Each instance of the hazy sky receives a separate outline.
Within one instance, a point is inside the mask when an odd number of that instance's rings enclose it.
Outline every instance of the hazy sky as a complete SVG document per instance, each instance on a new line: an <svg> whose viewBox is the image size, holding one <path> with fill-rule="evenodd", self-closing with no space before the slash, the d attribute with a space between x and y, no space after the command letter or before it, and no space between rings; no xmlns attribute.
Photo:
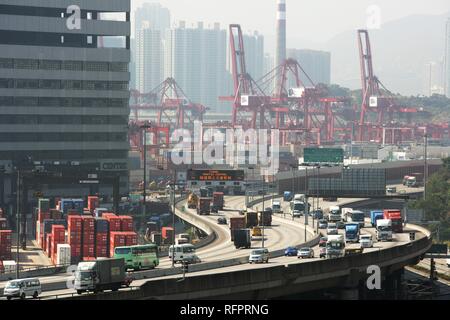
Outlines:
<svg viewBox="0 0 450 320"><path fill-rule="evenodd" d="M367 9L372 5L376 5L380 8L381 18L381 23L397 19L406 16L416 14L442 14L450 11L450 0L444 0L313 0L287 0L288 38L301 38L313 43L324 42L340 32L365 26L368 18ZM145 2L159 2L171 11L173 21L184 20L191 24L202 20L207 23L220 22L224 27L231 23L240 23L244 31L251 30L257 30L270 37L275 34L275 16L276 0L162 0L158 1L150 0L132 0L132 11Z"/></svg>

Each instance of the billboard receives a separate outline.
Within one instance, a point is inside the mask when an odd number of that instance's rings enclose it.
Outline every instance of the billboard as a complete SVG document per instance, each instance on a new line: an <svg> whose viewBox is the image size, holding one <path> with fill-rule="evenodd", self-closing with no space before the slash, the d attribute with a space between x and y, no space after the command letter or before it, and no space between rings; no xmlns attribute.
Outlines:
<svg viewBox="0 0 450 320"><path fill-rule="evenodd" d="M244 181L245 177L244 170L210 170L206 169L194 170L187 170L187 180L206 181Z"/></svg>
<svg viewBox="0 0 450 320"><path fill-rule="evenodd" d="M320 148L308 147L304 149L304 162L307 163L343 163L344 159L344 150L340 148Z"/></svg>

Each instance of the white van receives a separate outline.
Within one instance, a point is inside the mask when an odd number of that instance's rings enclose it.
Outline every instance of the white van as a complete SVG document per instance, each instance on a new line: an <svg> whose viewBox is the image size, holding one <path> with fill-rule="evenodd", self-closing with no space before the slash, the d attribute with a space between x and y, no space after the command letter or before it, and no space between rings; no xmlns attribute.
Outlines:
<svg viewBox="0 0 450 320"><path fill-rule="evenodd" d="M40 282L38 278L28 278L26 279L22 279L12 280L7 283L4 289L3 295L9 300L14 297L19 297L24 300L27 296L31 296L36 299L42 292Z"/></svg>
<svg viewBox="0 0 450 320"><path fill-rule="evenodd" d="M172 260L172 254L174 250L175 252L174 257L174 263L181 262L193 263L197 263L201 262L200 258L196 255L196 248L191 244L181 244L173 246L173 245L169 247L169 259ZM174 249L175 246L175 250Z"/></svg>

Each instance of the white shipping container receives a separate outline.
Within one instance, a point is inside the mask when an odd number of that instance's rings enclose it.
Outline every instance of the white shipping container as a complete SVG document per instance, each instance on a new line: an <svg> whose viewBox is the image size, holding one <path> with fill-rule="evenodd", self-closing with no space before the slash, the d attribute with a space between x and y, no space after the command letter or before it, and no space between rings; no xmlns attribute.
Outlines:
<svg viewBox="0 0 450 320"><path fill-rule="evenodd" d="M16 272L16 268L17 266L16 261L12 260L5 260L3 261L4 271L6 273L11 273Z"/></svg>
<svg viewBox="0 0 450 320"><path fill-rule="evenodd" d="M69 244L58 244L57 247L57 255L56 264L59 265L70 265L71 261L71 248Z"/></svg>
<svg viewBox="0 0 450 320"><path fill-rule="evenodd" d="M40 221L36 221L36 239L39 240L40 238Z"/></svg>

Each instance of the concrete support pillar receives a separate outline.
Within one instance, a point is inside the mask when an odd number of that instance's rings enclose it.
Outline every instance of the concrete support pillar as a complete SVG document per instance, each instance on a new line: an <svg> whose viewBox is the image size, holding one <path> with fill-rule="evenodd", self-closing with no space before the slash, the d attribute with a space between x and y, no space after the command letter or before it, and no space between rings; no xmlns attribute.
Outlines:
<svg viewBox="0 0 450 320"><path fill-rule="evenodd" d="M402 282L404 270L402 269L397 271L396 271L391 274L387 276L382 286L384 290L385 294L385 298L391 300L398 300L402 298Z"/></svg>
<svg viewBox="0 0 450 320"><path fill-rule="evenodd" d="M341 289L339 293L339 296L341 300L359 300L359 290L356 286L356 288L349 288Z"/></svg>

